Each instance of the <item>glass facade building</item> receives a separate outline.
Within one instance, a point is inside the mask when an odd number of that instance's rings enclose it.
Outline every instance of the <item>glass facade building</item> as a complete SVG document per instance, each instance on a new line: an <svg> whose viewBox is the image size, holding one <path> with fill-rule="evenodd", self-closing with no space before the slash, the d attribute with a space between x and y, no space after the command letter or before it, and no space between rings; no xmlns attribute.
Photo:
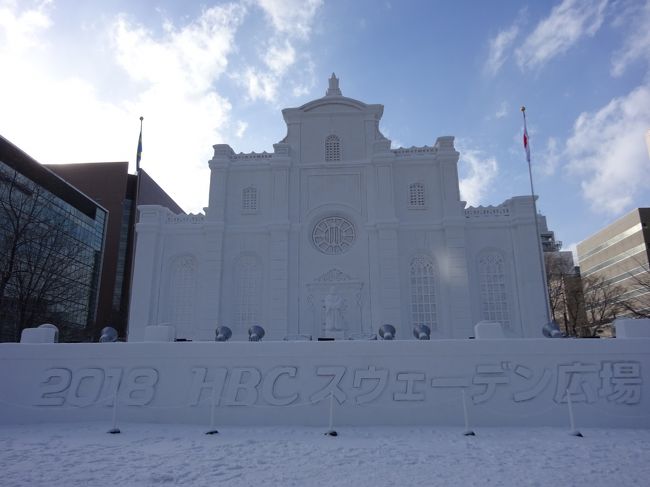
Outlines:
<svg viewBox="0 0 650 487"><path fill-rule="evenodd" d="M22 329L48 322L60 327L60 341L86 341L92 339L96 318L100 275L107 217L107 211L0 136L0 341L19 341Z"/></svg>
<svg viewBox="0 0 650 487"><path fill-rule="evenodd" d="M153 204L165 206L175 213L183 213L183 211L142 168L138 176L128 173L128 161L115 162L85 163L47 165L46 167L107 209L109 213L107 222L97 310L95 340L103 326L115 327L121 340L126 338L133 257L133 251L135 243L135 223L137 219L136 205L141 204Z"/></svg>

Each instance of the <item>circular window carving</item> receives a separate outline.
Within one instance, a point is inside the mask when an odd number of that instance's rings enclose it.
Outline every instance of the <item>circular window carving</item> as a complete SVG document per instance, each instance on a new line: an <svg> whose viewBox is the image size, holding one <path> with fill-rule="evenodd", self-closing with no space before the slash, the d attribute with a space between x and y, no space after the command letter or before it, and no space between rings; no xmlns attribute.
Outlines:
<svg viewBox="0 0 650 487"><path fill-rule="evenodd" d="M312 233L312 239L315 246L320 252L330 255L335 255L344 253L351 247L355 239L355 229L353 224L346 219L338 216L336 217L325 217L316 224Z"/></svg>

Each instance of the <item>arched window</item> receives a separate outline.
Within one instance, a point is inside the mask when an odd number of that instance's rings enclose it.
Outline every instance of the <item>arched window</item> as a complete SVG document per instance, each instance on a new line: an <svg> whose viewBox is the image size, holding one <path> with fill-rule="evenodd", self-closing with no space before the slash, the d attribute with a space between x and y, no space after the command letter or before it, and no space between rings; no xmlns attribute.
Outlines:
<svg viewBox="0 0 650 487"><path fill-rule="evenodd" d="M258 193L256 187L247 187L242 190L242 212L256 212L258 208Z"/></svg>
<svg viewBox="0 0 650 487"><path fill-rule="evenodd" d="M330 135L326 138L325 145L325 161L341 161L340 144L340 138L336 135Z"/></svg>
<svg viewBox="0 0 650 487"><path fill-rule="evenodd" d="M505 327L510 326L510 313L508 301L508 296L506 284L506 277L505 262L503 256L496 252L488 252L482 254L479 259L479 274L481 305L481 312L484 320L495 321L499 322Z"/></svg>
<svg viewBox="0 0 650 487"><path fill-rule="evenodd" d="M176 326L178 338L190 338L190 328L193 322L194 317L195 299L197 292L197 280L198 264L196 260L193 256L187 255L175 259L172 263L170 271L168 302L170 312L169 315L170 322Z"/></svg>
<svg viewBox="0 0 650 487"><path fill-rule="evenodd" d="M253 255L242 255L239 260L237 266L237 296L236 321L243 329L258 322L260 316L261 302L262 274L259 259Z"/></svg>
<svg viewBox="0 0 650 487"><path fill-rule="evenodd" d="M414 208L425 208L425 188L423 183L418 182L410 184L409 189L409 207Z"/></svg>
<svg viewBox="0 0 650 487"><path fill-rule="evenodd" d="M432 330L436 327L437 322L435 298L435 279L433 263L430 258L423 256L417 256L411 260L410 269L411 305L412 326L423 325L429 326Z"/></svg>

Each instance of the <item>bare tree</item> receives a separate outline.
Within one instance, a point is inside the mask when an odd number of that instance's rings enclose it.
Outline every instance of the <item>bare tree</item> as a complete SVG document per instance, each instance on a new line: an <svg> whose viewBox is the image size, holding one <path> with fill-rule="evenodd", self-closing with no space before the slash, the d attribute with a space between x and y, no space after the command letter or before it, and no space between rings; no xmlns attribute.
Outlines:
<svg viewBox="0 0 650 487"><path fill-rule="evenodd" d="M92 277L80 262L87 249L76 237L74 223L54 206L54 196L13 170L4 169L0 173L0 271L0 324L3 328L3 339L17 340L23 328L50 321L60 326L62 337L81 331L79 326L75 326L67 317L74 316L76 306L82 314L91 304L80 283L90 285Z"/></svg>
<svg viewBox="0 0 650 487"><path fill-rule="evenodd" d="M623 309L621 305L620 297L625 291L621 286L614 284L609 284L603 276L595 275L590 275L582 278L583 289L585 308L587 316L587 326L584 331L584 336L594 336L598 328L606 324L610 324L620 314Z"/></svg>
<svg viewBox="0 0 650 487"><path fill-rule="evenodd" d="M625 315L637 318L650 318L650 269L648 263L643 263L635 259L639 266L634 270L628 272L628 276L625 282L625 288L620 297L619 303Z"/></svg>
<svg viewBox="0 0 650 487"><path fill-rule="evenodd" d="M582 294L582 287L579 275L568 252L548 252L544 253L550 309L554 320L568 336L580 336L586 321L584 309L584 298Z"/></svg>

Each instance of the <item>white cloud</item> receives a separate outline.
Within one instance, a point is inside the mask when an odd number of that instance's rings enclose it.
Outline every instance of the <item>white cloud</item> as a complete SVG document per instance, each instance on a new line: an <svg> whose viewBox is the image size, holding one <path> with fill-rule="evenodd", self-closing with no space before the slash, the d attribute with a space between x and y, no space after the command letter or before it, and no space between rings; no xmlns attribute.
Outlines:
<svg viewBox="0 0 650 487"><path fill-rule="evenodd" d="M456 147L460 154L459 168L460 176L460 191L461 199L465 201L472 206L476 206L483 203L483 200L495 179L498 174L498 165L497 160L493 157L485 157L483 151L462 147L460 142Z"/></svg>
<svg viewBox="0 0 650 487"><path fill-rule="evenodd" d="M508 57L508 52L519 32L519 27L516 23L509 28L509 29L501 31L497 34L497 36L489 41L489 54L485 66L485 70L488 74L493 76L496 75Z"/></svg>
<svg viewBox="0 0 650 487"><path fill-rule="evenodd" d="M196 20L180 28L166 21L163 38L158 38L138 24L132 24L124 17L118 18L112 29L112 37L114 41L118 61L128 74L136 81L146 81L154 85L164 84L177 86L186 91L201 93L210 89L212 84L224 71L228 63L228 56L233 48L233 38L247 11L239 4L227 4L205 10Z"/></svg>
<svg viewBox="0 0 650 487"><path fill-rule="evenodd" d="M604 13L608 0L563 0L562 3L553 8L549 16L538 23L534 31L530 34L521 47L516 50L517 64L523 69L539 68L555 57L568 51L573 45L586 36L593 36L599 29L604 19Z"/></svg>
<svg viewBox="0 0 650 487"><path fill-rule="evenodd" d="M558 140L554 137L548 137L545 149L537 158L534 168L543 175L548 176L554 175L560 162L561 156Z"/></svg>
<svg viewBox="0 0 650 487"><path fill-rule="evenodd" d="M312 23L314 16L322 4L322 0L257 0L258 5L260 6L271 20L274 27L279 33L285 34L291 37L296 37L307 39L311 31Z"/></svg>
<svg viewBox="0 0 650 487"><path fill-rule="evenodd" d="M505 117L508 113L509 109L509 104L505 101L503 101L494 116L496 119L500 119Z"/></svg>
<svg viewBox="0 0 650 487"><path fill-rule="evenodd" d="M623 28L627 31L627 35L623 47L614 53L612 60L611 72L613 76L618 76L622 75L628 66L632 63L640 59L650 64L650 1L646 1L646 3L630 10L625 16Z"/></svg>
<svg viewBox="0 0 650 487"><path fill-rule="evenodd" d="M270 45L264 58L264 62L269 69L274 73L280 76L284 74L287 69L296 62L296 55L295 50L287 38L285 41Z"/></svg>
<svg viewBox="0 0 650 487"><path fill-rule="evenodd" d="M82 77L69 70L63 75L42 59L61 46L55 45L56 37L48 36L46 30L52 23L52 18L41 4L37 9L38 16L13 5L2 7L1 22L10 19L16 41L0 50L0 65L12 72L12 76L0 76L0 122L5 136L43 163L109 160L134 160L140 115L145 117L143 135L143 166L186 210L197 211L207 204L208 184L208 160L211 156L211 145L223 139L221 132L230 126L230 102L214 90L214 84L225 71L234 48L234 36L245 14L245 9L237 4L225 4L205 10L182 26L167 21L159 35L120 15L98 39L110 38L111 42L102 46L107 55L100 60L102 76L115 79L121 89L100 91L100 78ZM90 50L80 46L85 62L92 58ZM24 46L30 47L27 55Z"/></svg>
<svg viewBox="0 0 650 487"><path fill-rule="evenodd" d="M271 21L274 33L267 42L263 43L259 57L264 67L247 65L240 73L232 75L246 90L249 100L260 100L277 104L280 86L289 78L289 70L295 67L291 74L290 84L293 96L300 96L308 92L313 85L313 63L308 52L303 50L298 55L295 47L309 40L315 15L322 4L322 0L257 0L257 4Z"/></svg>
<svg viewBox="0 0 650 487"><path fill-rule="evenodd" d="M243 137L245 132L248 127L248 123L244 121L237 121L235 134L237 138L241 138Z"/></svg>
<svg viewBox="0 0 650 487"><path fill-rule="evenodd" d="M16 5L12 2L6 2L0 5L0 52L5 54L12 53L16 55L24 53L29 49L39 46L42 42L40 35L42 31L48 29L52 24L49 14L51 1L44 0L32 8L21 11L16 11Z"/></svg>
<svg viewBox="0 0 650 487"><path fill-rule="evenodd" d="M647 191L648 156L644 142L644 135L650 124L650 85L641 85L626 95L612 100L605 106L594 113L582 113L575 122L572 134L566 144L565 156L568 160L567 168L570 174L582 178L581 184L584 198L589 202L593 210L616 215L625 211L634 205L640 204Z"/></svg>

